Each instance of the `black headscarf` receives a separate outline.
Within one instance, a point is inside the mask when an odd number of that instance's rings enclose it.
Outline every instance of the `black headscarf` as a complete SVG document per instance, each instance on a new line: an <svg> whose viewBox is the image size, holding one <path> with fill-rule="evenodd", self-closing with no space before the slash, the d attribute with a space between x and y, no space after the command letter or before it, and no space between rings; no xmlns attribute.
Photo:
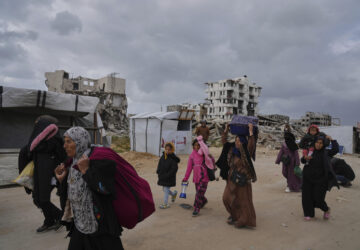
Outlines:
<svg viewBox="0 0 360 250"><path fill-rule="evenodd" d="M284 135L285 142L290 151L294 151L298 150L298 145L296 144L295 137L291 132L286 131L285 130Z"/></svg>

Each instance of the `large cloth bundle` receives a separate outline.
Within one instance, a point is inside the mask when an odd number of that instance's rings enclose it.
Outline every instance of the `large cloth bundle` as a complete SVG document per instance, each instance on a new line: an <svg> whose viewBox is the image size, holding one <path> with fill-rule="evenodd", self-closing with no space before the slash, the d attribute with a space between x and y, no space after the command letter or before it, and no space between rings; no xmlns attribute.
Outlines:
<svg viewBox="0 0 360 250"><path fill-rule="evenodd" d="M118 221L120 225L129 229L133 228L138 223L142 221L153 213L155 209L152 193L149 185L147 181L139 176L133 166L111 149L102 147L95 147L89 158L91 160L99 160L106 159L114 161L116 164L115 180L116 184L116 198L113 202L113 205Z"/></svg>
<svg viewBox="0 0 360 250"><path fill-rule="evenodd" d="M234 115L230 123L230 132L235 135L245 136L249 136L249 131L248 124L250 123L254 125L254 134L257 134L258 127L257 129L258 122L258 118L256 117L250 116Z"/></svg>

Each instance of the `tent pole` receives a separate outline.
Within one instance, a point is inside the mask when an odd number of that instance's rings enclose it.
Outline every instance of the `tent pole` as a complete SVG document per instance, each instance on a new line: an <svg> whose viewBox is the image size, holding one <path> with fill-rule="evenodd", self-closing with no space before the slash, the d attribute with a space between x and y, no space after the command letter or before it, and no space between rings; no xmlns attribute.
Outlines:
<svg viewBox="0 0 360 250"><path fill-rule="evenodd" d="M146 152L148 152L147 144L147 140L148 128L148 118L146 119L146 123L145 138L145 142Z"/></svg>
<svg viewBox="0 0 360 250"><path fill-rule="evenodd" d="M94 116L94 128L96 128L97 128L97 116L95 111ZM97 144L97 133L96 135L97 131L96 129L94 131L94 144Z"/></svg>
<svg viewBox="0 0 360 250"><path fill-rule="evenodd" d="M160 156L161 149L162 137L162 129L163 121L161 121L160 128L160 138L159 149L158 156Z"/></svg>
<svg viewBox="0 0 360 250"><path fill-rule="evenodd" d="M136 143L135 128L135 123L136 125L135 119L132 119L133 126L132 127L133 141L133 151L136 151Z"/></svg>

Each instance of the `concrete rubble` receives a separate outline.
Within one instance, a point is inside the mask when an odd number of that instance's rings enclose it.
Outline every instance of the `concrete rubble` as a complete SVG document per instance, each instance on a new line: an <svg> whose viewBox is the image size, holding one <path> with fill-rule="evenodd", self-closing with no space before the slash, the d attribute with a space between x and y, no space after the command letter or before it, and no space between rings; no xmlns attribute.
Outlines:
<svg viewBox="0 0 360 250"><path fill-rule="evenodd" d="M259 123L258 127L259 129L259 133L257 143L266 147L270 149L280 149L281 145L284 140L283 135L284 127L287 122L280 120L271 119L258 115ZM210 145L218 147L222 145L221 136L224 130L225 126L229 121L224 120L220 119L207 119L207 125L210 130L210 135L208 141ZM302 128L293 126L290 125L293 134L295 135L296 139L301 139L301 137L305 135L306 132ZM200 125L196 121L193 125L193 132L195 135L195 128ZM228 140L231 141L235 139L235 136L230 133L229 134Z"/></svg>

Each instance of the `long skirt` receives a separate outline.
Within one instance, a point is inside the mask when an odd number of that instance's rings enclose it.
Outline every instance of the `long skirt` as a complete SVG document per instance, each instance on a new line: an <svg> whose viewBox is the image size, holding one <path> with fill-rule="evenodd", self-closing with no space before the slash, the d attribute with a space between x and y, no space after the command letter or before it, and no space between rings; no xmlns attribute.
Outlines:
<svg viewBox="0 0 360 250"><path fill-rule="evenodd" d="M315 208L319 208L326 213L329 209L325 200L327 189L327 181L325 180L321 182L312 182L304 177L303 181L302 190L302 203L304 215L306 217L314 217L315 215Z"/></svg>
<svg viewBox="0 0 360 250"><path fill-rule="evenodd" d="M204 181L204 171L205 171L204 167L202 167L201 176L199 183L195 183L196 190L196 194L194 204L194 211L195 211L199 212L201 208L203 208L207 202L207 198L205 197L205 193L207 189L208 184L209 183Z"/></svg>
<svg viewBox="0 0 360 250"><path fill-rule="evenodd" d="M282 172L283 176L287 179L287 185L291 191L295 192L299 192L301 189L301 178L297 177L294 172L294 170L295 166L293 164L287 165L283 164Z"/></svg>
<svg viewBox="0 0 360 250"><path fill-rule="evenodd" d="M124 249L122 243L120 239L120 237L115 237L108 234L100 235L92 234L90 235L84 234L78 231L74 225L70 237L69 247L68 245L68 250L122 250Z"/></svg>
<svg viewBox="0 0 360 250"><path fill-rule="evenodd" d="M246 227L244 226L252 227L256 227L256 215L252 199L252 187L251 183L247 183L246 185L241 187L233 183L232 181L228 180L224 191L223 198L223 202L225 206L227 211L228 211L235 226L240 227Z"/></svg>

